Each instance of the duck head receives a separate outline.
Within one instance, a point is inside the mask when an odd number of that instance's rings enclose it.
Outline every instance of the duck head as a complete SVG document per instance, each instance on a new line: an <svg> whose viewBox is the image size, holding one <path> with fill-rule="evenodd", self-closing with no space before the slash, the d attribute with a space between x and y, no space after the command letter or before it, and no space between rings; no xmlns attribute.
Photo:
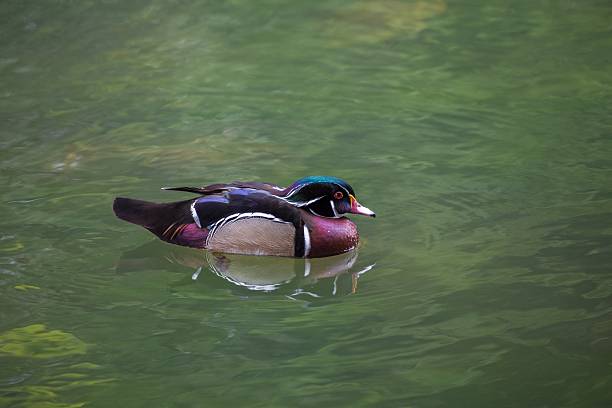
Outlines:
<svg viewBox="0 0 612 408"><path fill-rule="evenodd" d="M284 190L282 197L294 206L302 208L317 216L332 218L339 218L348 213L375 217L375 213L366 207L361 205L357 200L353 189L348 183L341 179L329 176L310 176L298 180Z"/></svg>

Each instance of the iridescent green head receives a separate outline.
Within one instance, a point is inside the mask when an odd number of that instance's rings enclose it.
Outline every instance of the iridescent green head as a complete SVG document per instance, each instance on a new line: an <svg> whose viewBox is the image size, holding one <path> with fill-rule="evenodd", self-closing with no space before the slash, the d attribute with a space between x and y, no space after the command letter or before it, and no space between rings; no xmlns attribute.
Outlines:
<svg viewBox="0 0 612 408"><path fill-rule="evenodd" d="M345 181L336 177L326 176L308 176L296 181L284 191L282 196L289 202L294 205L310 212L314 215L331 218L338 218L347 213L359 214L374 217L375 213L358 203L353 188Z"/></svg>

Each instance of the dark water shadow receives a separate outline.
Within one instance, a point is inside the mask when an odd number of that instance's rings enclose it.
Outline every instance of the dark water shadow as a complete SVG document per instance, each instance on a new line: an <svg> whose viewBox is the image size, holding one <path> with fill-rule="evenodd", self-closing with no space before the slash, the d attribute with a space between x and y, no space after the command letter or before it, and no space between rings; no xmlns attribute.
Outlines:
<svg viewBox="0 0 612 408"><path fill-rule="evenodd" d="M358 250L331 257L310 259L224 254L188 248L172 246L156 241L152 241L136 248L124 251L117 262L115 270L120 274L124 274L157 270L165 270L185 274L185 278L179 284L193 284L202 285L208 288L230 288L238 295L252 294L257 292L268 293L272 292L285 295L292 298L317 298L353 294L358 291L359 278L368 271L372 270L375 264L358 264Z"/></svg>

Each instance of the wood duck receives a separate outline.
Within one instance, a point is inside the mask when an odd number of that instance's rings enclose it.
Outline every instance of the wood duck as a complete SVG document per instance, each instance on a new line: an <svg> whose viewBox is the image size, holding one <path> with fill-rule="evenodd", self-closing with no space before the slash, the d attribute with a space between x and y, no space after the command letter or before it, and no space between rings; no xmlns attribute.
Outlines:
<svg viewBox="0 0 612 408"><path fill-rule="evenodd" d="M154 203L127 198L118 197L114 200L113 209L118 218L142 226L166 242L184 246L209 249L213 251L226 253L314 258L340 254L351 250L357 246L359 238L356 225L343 215L349 213L374 217L375 213L358 203L351 186L342 179L326 176L310 176L298 180L286 188L267 183L255 182L234 182L226 184L214 184L203 187L167 187L162 189L195 193L201 197L184 201L165 203Z"/></svg>

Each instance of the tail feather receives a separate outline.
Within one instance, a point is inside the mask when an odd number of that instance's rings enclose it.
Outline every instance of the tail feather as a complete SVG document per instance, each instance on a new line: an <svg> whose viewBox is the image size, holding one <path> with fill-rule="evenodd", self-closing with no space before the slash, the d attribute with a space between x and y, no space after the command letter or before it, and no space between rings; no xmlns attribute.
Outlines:
<svg viewBox="0 0 612 408"><path fill-rule="evenodd" d="M207 235L207 230L199 228L195 223L191 214L190 206L193 200L167 203L154 203L141 200L119 197L114 199L113 210L117 217L128 222L144 227L164 241L179 245L201 248L205 247L205 239Z"/></svg>
<svg viewBox="0 0 612 408"><path fill-rule="evenodd" d="M160 215L160 205L155 203L140 200L118 197L114 199L113 210L117 217L128 222L140 225L146 228L151 228L157 223Z"/></svg>
<svg viewBox="0 0 612 408"><path fill-rule="evenodd" d="M116 216L121 219L148 229L157 234L161 233L169 226L174 223L189 223L193 221L190 215L190 211L189 207L190 201L185 201L169 203L156 203L140 200L120 197L114 199L113 210Z"/></svg>

